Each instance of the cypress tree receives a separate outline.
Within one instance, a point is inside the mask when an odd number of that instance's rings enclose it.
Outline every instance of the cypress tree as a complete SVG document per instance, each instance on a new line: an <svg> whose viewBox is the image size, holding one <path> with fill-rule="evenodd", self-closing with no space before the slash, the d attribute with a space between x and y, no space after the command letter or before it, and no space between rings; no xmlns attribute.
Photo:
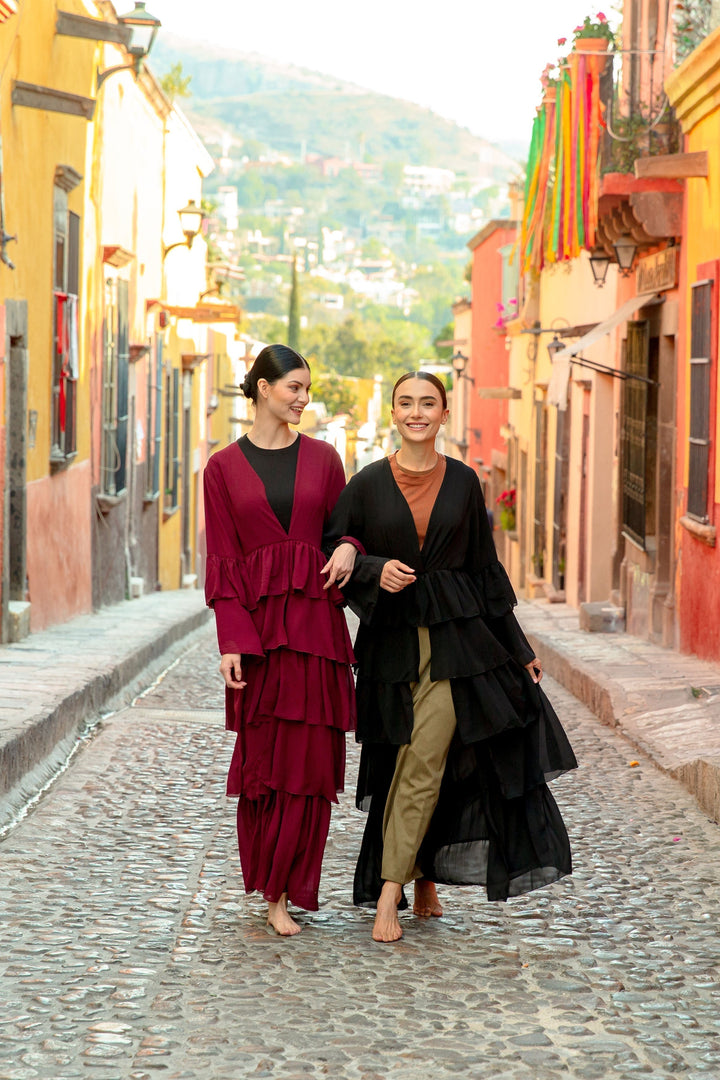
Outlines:
<svg viewBox="0 0 720 1080"><path fill-rule="evenodd" d="M296 351L300 351L300 319L299 288L296 261L294 259L292 267L292 274L288 321L288 345Z"/></svg>

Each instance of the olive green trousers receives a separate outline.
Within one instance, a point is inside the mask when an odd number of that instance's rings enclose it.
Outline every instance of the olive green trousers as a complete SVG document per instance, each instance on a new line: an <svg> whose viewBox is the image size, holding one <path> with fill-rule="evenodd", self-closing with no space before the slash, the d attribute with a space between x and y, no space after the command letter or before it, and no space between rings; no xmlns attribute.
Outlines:
<svg viewBox="0 0 720 1080"><path fill-rule="evenodd" d="M411 685L414 712L413 729L410 743L399 747L395 769L384 812L382 879L403 884L423 876L416 862L418 852L426 834L437 803L449 748L456 728L456 719L449 680L433 682L430 677L430 642L428 629L421 626L418 630L420 651L419 681Z"/></svg>

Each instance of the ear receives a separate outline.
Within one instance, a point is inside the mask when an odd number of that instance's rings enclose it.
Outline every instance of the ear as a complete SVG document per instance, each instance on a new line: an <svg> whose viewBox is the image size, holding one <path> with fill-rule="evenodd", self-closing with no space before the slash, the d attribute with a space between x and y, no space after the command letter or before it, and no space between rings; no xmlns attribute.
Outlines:
<svg viewBox="0 0 720 1080"><path fill-rule="evenodd" d="M257 384L257 389L259 393L264 397L262 398L267 398L269 392L270 386L269 382L263 378L259 378Z"/></svg>

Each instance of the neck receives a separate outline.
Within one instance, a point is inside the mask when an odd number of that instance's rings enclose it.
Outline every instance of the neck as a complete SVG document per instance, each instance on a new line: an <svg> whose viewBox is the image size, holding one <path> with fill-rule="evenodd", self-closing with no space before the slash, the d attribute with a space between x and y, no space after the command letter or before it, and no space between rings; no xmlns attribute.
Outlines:
<svg viewBox="0 0 720 1080"><path fill-rule="evenodd" d="M397 454L397 460L399 465L408 470L422 472L433 468L439 458L433 442L429 443L413 443L403 442Z"/></svg>
<svg viewBox="0 0 720 1080"><path fill-rule="evenodd" d="M269 449L279 449L284 448L292 444L298 436L297 432L292 431L287 423L279 421L274 417L263 410L256 413L255 419L252 427L248 433L248 437L252 443L260 448Z"/></svg>

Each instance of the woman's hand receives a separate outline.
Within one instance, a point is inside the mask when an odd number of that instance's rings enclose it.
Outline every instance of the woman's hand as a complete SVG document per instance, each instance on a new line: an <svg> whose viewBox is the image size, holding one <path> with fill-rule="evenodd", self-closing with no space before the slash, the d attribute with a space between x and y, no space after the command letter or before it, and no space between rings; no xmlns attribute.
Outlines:
<svg viewBox="0 0 720 1080"><path fill-rule="evenodd" d="M246 687L246 682L242 680L242 670L241 665L242 659L240 654L222 654L219 670L225 681L226 686L232 689L242 689Z"/></svg>
<svg viewBox="0 0 720 1080"><path fill-rule="evenodd" d="M380 587L391 593L395 593L399 592L407 586L416 581L416 577L413 569L396 559L391 559L386 562L383 568L380 579Z"/></svg>
<svg viewBox="0 0 720 1080"><path fill-rule="evenodd" d="M529 673L534 683L538 684L541 682L543 675L543 671L541 662L536 656L532 661L525 666Z"/></svg>
<svg viewBox="0 0 720 1080"><path fill-rule="evenodd" d="M326 590L335 584L341 587L348 583L353 571L357 552L356 546L348 542L343 542L337 546L325 566L321 569L321 573L328 574L328 579L322 589Z"/></svg>

